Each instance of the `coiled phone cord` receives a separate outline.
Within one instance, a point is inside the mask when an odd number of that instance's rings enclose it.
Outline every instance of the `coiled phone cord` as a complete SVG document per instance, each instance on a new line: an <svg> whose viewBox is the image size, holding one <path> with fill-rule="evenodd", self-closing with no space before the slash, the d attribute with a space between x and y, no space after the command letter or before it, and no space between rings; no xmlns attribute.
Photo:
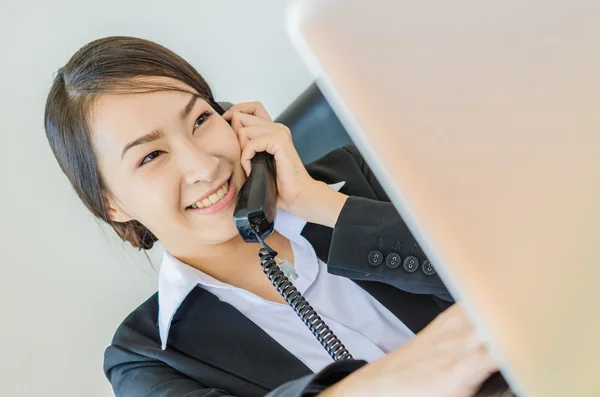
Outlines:
<svg viewBox="0 0 600 397"><path fill-rule="evenodd" d="M285 300L293 309L333 359L335 361L352 359L351 355L344 345L310 305L297 289L288 279L278 265L275 260L277 253L270 247L255 233L257 239L263 247L259 251L260 262L263 271L267 276L272 284L279 292Z"/></svg>

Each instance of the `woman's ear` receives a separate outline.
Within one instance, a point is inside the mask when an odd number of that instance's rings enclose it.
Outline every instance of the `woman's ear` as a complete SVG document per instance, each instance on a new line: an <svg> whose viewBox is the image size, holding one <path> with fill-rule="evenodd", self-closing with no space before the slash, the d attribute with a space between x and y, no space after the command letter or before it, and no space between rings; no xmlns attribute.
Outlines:
<svg viewBox="0 0 600 397"><path fill-rule="evenodd" d="M118 222L123 223L133 220L133 218L123 210L113 198L108 198L108 207L107 214L110 220L114 222Z"/></svg>

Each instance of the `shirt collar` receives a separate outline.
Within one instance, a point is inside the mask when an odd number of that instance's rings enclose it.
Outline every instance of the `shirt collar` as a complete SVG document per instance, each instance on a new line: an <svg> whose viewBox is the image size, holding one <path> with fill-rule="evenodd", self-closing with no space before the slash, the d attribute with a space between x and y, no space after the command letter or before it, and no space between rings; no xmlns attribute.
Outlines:
<svg viewBox="0 0 600 397"><path fill-rule="evenodd" d="M180 261L165 251L161 265L158 280L158 303L159 307L158 322L162 350L166 349L169 331L173 317L180 306L191 291L199 284L219 288L231 288L231 286L216 279L199 270ZM306 225L305 221L282 209L278 209L275 222L275 229L285 237L291 240L296 240ZM338 192L346 182L344 181L328 185Z"/></svg>

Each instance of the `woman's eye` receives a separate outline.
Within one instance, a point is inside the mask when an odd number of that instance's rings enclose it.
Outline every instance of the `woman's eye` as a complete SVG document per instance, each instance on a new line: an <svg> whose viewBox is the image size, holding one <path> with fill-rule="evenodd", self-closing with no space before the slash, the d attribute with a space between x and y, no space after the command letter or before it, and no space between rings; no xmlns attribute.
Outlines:
<svg viewBox="0 0 600 397"><path fill-rule="evenodd" d="M202 124L212 115L212 112L208 111L202 113L196 120L194 124L194 130L198 128Z"/></svg>
<svg viewBox="0 0 600 397"><path fill-rule="evenodd" d="M162 151L153 151L143 158L141 162L140 161L140 166L145 164L151 161L155 158L162 154Z"/></svg>

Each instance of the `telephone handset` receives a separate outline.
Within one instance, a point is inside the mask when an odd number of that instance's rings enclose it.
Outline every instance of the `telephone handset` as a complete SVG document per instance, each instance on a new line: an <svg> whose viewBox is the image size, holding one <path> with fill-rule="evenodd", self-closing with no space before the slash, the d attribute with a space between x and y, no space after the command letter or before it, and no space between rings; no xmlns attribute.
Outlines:
<svg viewBox="0 0 600 397"><path fill-rule="evenodd" d="M241 188L237 200L236 209L234 213L234 220L239 233L245 242L259 242L257 236L262 240L266 239L273 231L276 211L277 196L277 192L275 180L275 168L273 156L265 152L255 153L254 157L251 161L252 164L251 171L246 181Z"/></svg>
<svg viewBox="0 0 600 397"><path fill-rule="evenodd" d="M272 284L279 292L330 355L334 361L352 359L351 354L305 299L288 278L290 269L286 270L285 261L277 258L277 252L266 244L265 239L273 232L277 207L276 167L274 157L266 152L256 153L251 162L251 171L239 192L233 217L239 233L245 242L251 243L257 242L262 245L258 252L262 269ZM221 115L225 112L218 104L213 104L213 108Z"/></svg>

